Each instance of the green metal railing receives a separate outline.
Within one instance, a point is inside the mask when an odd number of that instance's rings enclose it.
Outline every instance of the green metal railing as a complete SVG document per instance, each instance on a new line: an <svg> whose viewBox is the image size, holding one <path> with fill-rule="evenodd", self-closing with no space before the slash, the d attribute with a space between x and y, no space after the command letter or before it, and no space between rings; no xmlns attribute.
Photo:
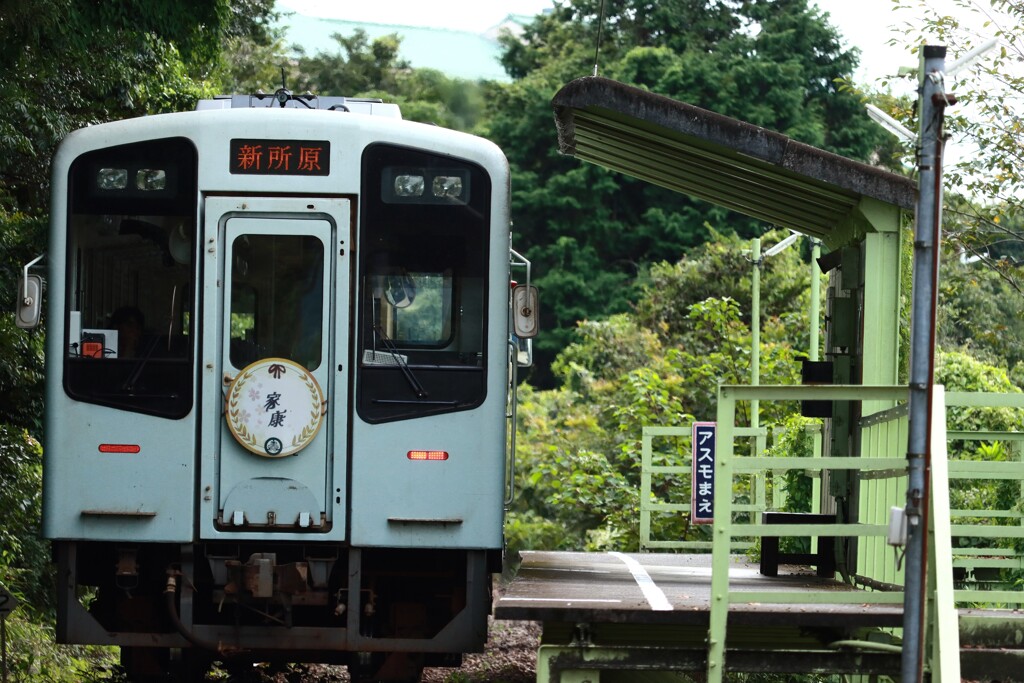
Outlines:
<svg viewBox="0 0 1024 683"><path fill-rule="evenodd" d="M957 541L953 546L953 566L967 573L961 588L955 591L957 604L995 604L1024 605L1024 592L1017 590L991 590L986 587L993 584L981 575L986 570L1024 570L1024 559L1019 548L1024 546L1024 515L1015 502L1002 509L989 506L980 509L960 508L951 510L951 534ZM950 479L968 482L992 482L1001 481L1018 482L1014 487L1017 499L1024 497L1024 465L1022 461L1024 432L980 431L950 431L948 438L950 443L1005 443L1007 455L1014 459L1002 461L975 459L951 459L950 464ZM950 392L946 401L948 408L1007 408L1013 410L1024 410L1024 394L1005 394ZM992 523L1007 520L1012 524Z"/></svg>
<svg viewBox="0 0 1024 683"><path fill-rule="evenodd" d="M688 483L675 492L684 496L684 502L666 502L656 497L654 493L656 478L676 476L688 479L691 473L692 454L671 458L676 464L655 464L654 439L670 439L679 440L686 444L688 452L692 431L692 425L678 427L666 426L644 426L642 433L642 457L640 497L640 551L661 550L711 551L712 541L677 539L655 539L651 526L656 515L675 514L689 516L691 512ZM735 513L748 513L751 517L768 509L766 479L763 473L756 473L752 478L749 488L750 502L732 505ZM736 436L752 438L757 453L764 452L768 430L764 428L747 428L736 428ZM731 550L747 550L753 545L749 540L741 540L732 541Z"/></svg>
<svg viewBox="0 0 1024 683"><path fill-rule="evenodd" d="M1024 551L1011 546L1014 540L1024 539L1024 511L1017 506L998 508L989 505L952 509L953 561L959 586L957 602L996 602L1021 599L1019 592L1000 596L991 590L999 570L1024 570ZM688 516L690 512L689 491L691 426L648 426L643 429L640 504L640 550L710 551L711 541L655 537L655 520L659 515ZM891 507L903 507L906 493L905 456L907 440L907 415L905 403L861 417L859 458L845 466L832 458L827 469L853 469L858 483L857 521L877 529L887 525ZM946 439L950 451L956 443L1003 443L1010 457L1003 462L950 456L949 478L963 490L971 481L983 486L997 480L1017 481L1018 497L1024 501L1024 433L997 430L949 431ZM819 503L823 468L812 459L771 459L767 462L743 461L749 481L749 502L733 504L732 510L754 523L759 512L782 509L787 494L780 475L788 469L801 469L815 481L814 503ZM897 567L897 551L881 535L859 537L855 577L871 585L903 584L902 570ZM1007 408L1024 411L1024 394L949 392L946 396L947 408ZM763 454L770 438L778 433L778 427L734 427L733 436L751 443L757 456ZM667 502L655 494L660 477L683 478L682 501ZM731 543L731 550L748 550L754 543L738 531ZM664 439L676 440L685 447L656 451L654 442ZM815 434L814 457L820 457L820 434ZM893 403L873 401L874 405Z"/></svg>
<svg viewBox="0 0 1024 683"><path fill-rule="evenodd" d="M692 424L684 426L644 426L642 433L641 477L639 511L640 551L659 550L710 551L712 542L675 538L656 538L655 521L660 515L689 516L691 511L689 478L692 466L692 452L691 448ZM772 459L773 465L762 471L752 473L746 490L750 503L734 504L733 511L753 519L761 512L784 509L788 496L785 479L781 477L790 467L783 465L784 461ZM735 428L734 436L748 439L757 456L765 452L769 441L785 432L785 427ZM817 512L820 495L820 474L814 471L812 462L805 458L799 461L813 482L812 511ZM672 493L682 496L682 502L668 502L659 497L657 490L670 487L668 477L684 478L683 485ZM812 436L812 458L821 457L821 424L808 424L801 428ZM655 441L670 440L684 444L685 448L659 452L655 450ZM744 551L751 549L755 544L749 539L733 540L732 549ZM656 486L663 477L665 483Z"/></svg>
<svg viewBox="0 0 1024 683"><path fill-rule="evenodd" d="M690 502L661 500L654 494L657 477L689 478L691 463L685 447L654 452L655 439L676 439L688 444L692 427L645 427L643 433L640 514L641 550L712 551L712 590L708 669L709 682L720 681L724 665L727 614L731 601L794 604L903 604L903 572L897 561L899 549L887 543L890 509L906 503L907 387L898 386L722 386L719 391L714 510L711 541L652 538L654 515L688 515ZM949 393L937 386L933 405L928 596L932 655L929 662L933 680L958 680L959 663L955 654L959 652L956 605L1024 605L1024 590L991 589L991 583L975 581L988 572L1024 568L1024 555L1012 545L1024 546L1024 515L1014 501L999 509L988 500L950 510L950 481L964 500L998 481L1017 482L1014 491L1024 500L1024 433L993 430L946 432L948 408L1000 408L1024 411L1024 394ZM849 538L857 553L849 579L867 590L810 592L748 591L729 593L729 554L749 548L753 539L768 537L819 537ZM857 401L867 413L859 421L857 457L821 457L817 442L813 458L763 457L770 430L737 425L739 403L800 400ZM830 524L763 524L759 512L778 508L784 499L777 474L800 469L820 482L827 473L846 472L854 482L856 519ZM1002 450L989 448L987 452L1009 457L998 460L981 458L984 449L967 450L962 444L1002 443ZM736 490L745 492L745 501L736 501ZM765 485L771 476L776 486Z"/></svg>
<svg viewBox="0 0 1024 683"><path fill-rule="evenodd" d="M710 621L708 643L708 681L720 683L724 673L727 618L731 602L741 601L745 603L826 605L845 604L903 604L902 591L757 591L729 592L729 558L732 540L737 535L792 537L823 536L854 538L861 544L885 543L889 524L877 518L826 525L808 524L759 524L755 519L741 525L734 524L733 484L737 476L772 469L808 469L806 458L779 459L739 455L735 446L741 428L737 427L737 404L749 401L798 401L802 400L871 401L873 405L894 405L908 396L906 387L878 386L839 386L817 387L791 386L721 386L719 392L717 413L718 435L715 482ZM952 566L948 532L949 522L948 492L946 488L944 410L939 388L935 424L942 447L933 456L931 523L937 531L930 544L932 579L928 594L936 596L930 615L934 646L931 668L934 681L945 675L951 680L959 680L959 645L952 591ZM898 441L900 418L891 414L877 423L897 434L879 440L869 433L862 443L871 446L858 457L815 458L814 469L865 474L878 482L901 477L900 450L888 447ZM940 660L936 659L943 651L953 653Z"/></svg>

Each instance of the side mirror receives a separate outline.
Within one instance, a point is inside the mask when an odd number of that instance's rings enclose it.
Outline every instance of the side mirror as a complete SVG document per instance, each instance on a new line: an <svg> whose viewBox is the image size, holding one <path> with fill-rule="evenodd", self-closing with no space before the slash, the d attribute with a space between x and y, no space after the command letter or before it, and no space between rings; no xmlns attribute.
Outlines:
<svg viewBox="0 0 1024 683"><path fill-rule="evenodd" d="M41 306L43 283L40 275L30 275L26 273L19 278L17 286L16 325L23 329L34 329L39 325L41 317Z"/></svg>
<svg viewBox="0 0 1024 683"><path fill-rule="evenodd" d="M538 292L535 286L518 285L513 288L512 295L512 314L514 334L519 338L531 339L537 335L539 324L539 309Z"/></svg>

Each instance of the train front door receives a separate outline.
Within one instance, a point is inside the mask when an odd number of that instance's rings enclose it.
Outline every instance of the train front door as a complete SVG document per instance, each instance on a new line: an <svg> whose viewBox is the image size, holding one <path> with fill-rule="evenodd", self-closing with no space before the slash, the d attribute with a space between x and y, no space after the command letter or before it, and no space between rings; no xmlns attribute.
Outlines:
<svg viewBox="0 0 1024 683"><path fill-rule="evenodd" d="M206 263L215 262L216 286L210 289L212 272L205 277L207 297L214 293L217 311L205 313L206 330L216 329L216 340L202 344L215 355L221 404L204 415L204 425L215 416L213 450L217 457L208 462L204 452L203 483L213 482L203 490L204 526L213 537L277 534L290 537L326 534L330 538L345 538L345 417L347 413L347 358L349 321L345 311L349 300L350 202L338 199L257 198L211 198L206 202Z"/></svg>

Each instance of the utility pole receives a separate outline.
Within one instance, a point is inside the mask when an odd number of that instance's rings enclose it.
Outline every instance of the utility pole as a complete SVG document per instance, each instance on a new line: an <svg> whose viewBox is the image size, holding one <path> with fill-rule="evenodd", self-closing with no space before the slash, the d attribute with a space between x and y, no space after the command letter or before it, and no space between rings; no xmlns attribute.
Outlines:
<svg viewBox="0 0 1024 683"><path fill-rule="evenodd" d="M751 375L750 382L751 386L759 386L760 338L760 282L761 270L765 259L774 256L790 246L802 235L794 231L785 238L762 254L760 238L753 238L751 242L751 259L753 264L752 279L751 330ZM759 401L755 399L750 401L751 409L750 426L755 429L759 428Z"/></svg>
<svg viewBox="0 0 1024 683"><path fill-rule="evenodd" d="M752 273L751 333L751 351L750 382L751 386L759 386L760 338L760 278L762 262L761 243L760 238L753 238L751 244L751 253L754 266ZM754 429L759 428L759 401L755 399L750 402L750 426ZM758 455L754 446L753 454Z"/></svg>
<svg viewBox="0 0 1024 683"><path fill-rule="evenodd" d="M923 672L927 575L927 545L931 422L934 381L939 258L941 249L943 127L945 106L956 101L944 92L945 46L924 46L922 50L918 102L919 127L918 148L919 194L915 218L911 324L909 395L908 405L909 429L907 458L908 480L905 511L907 526L901 680L905 683L921 683Z"/></svg>
<svg viewBox="0 0 1024 683"><path fill-rule="evenodd" d="M920 57L918 114L920 132L916 135L873 105L867 105L868 115L894 135L916 143L919 178L919 194L915 214L908 411L909 418L907 459L908 473L905 514L907 526L901 680L905 683L922 682L927 580L927 547L933 394L934 384L938 274L941 249L941 228L943 195L942 170L945 107L956 104L956 96L945 91L945 80L973 63L998 45L998 38L992 38L962 56L946 68L946 46L923 46Z"/></svg>

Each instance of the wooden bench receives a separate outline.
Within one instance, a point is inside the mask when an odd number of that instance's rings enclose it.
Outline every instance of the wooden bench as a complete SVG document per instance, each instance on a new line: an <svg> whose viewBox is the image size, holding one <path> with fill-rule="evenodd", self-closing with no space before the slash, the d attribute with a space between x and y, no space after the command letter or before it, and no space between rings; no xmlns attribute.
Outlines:
<svg viewBox="0 0 1024 683"><path fill-rule="evenodd" d="M791 564L816 567L816 576L831 577L835 574L835 537L821 535L817 539L817 553L782 553L779 549L779 537L764 536L761 540L760 574L767 576L778 576L778 564ZM834 524L836 519L834 514L795 513L791 512L761 512L761 522L765 524Z"/></svg>

